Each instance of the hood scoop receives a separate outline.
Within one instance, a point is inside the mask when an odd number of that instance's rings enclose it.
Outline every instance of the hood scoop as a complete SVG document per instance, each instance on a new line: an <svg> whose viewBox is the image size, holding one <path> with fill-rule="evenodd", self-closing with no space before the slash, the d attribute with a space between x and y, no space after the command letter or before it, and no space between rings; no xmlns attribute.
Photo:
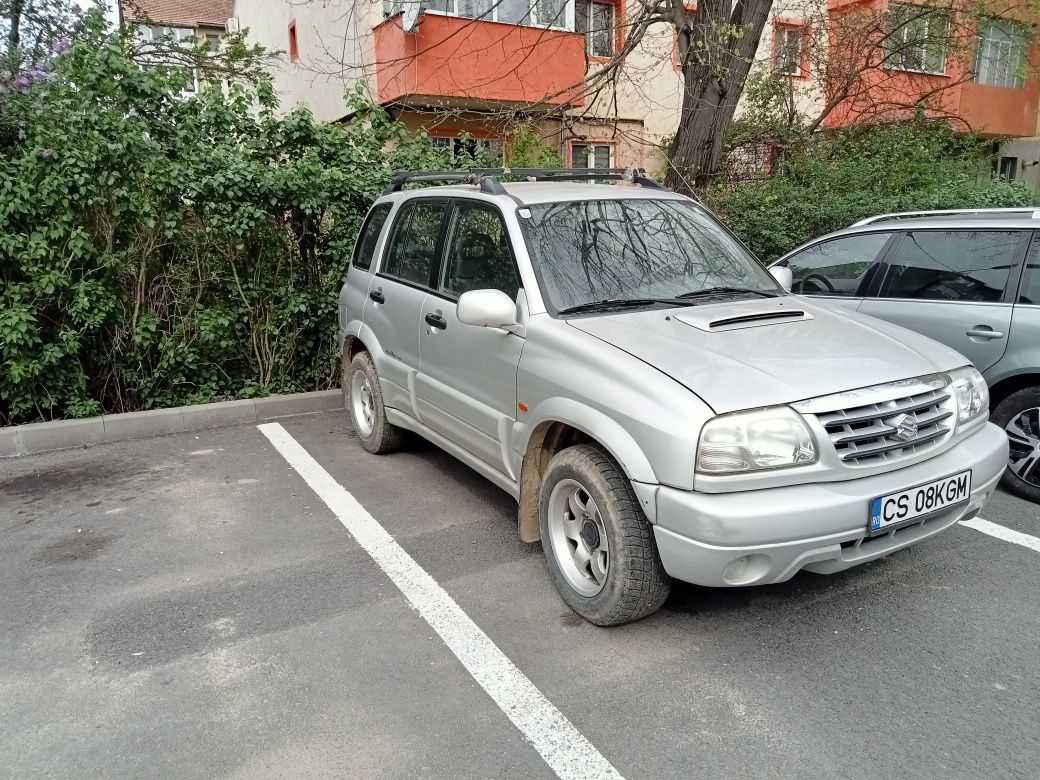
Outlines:
<svg viewBox="0 0 1040 780"><path fill-rule="evenodd" d="M813 320L813 315L802 309L790 306L783 300L767 302L739 302L699 307L674 315L674 319L703 331L712 333L800 321Z"/></svg>

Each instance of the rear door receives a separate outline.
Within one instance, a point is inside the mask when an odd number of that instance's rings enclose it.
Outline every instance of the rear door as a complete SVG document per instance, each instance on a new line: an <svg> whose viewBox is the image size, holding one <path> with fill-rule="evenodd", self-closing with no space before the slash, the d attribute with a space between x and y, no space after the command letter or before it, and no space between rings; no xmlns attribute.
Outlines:
<svg viewBox="0 0 1040 780"><path fill-rule="evenodd" d="M374 357L384 402L388 406L415 415L414 394L415 377L419 366L419 342L422 307L431 285L449 202L445 199L424 199L407 200L398 210L378 272L370 283L364 319L377 337L381 350Z"/></svg>
<svg viewBox="0 0 1040 780"><path fill-rule="evenodd" d="M457 200L452 210L436 286L423 303L420 336L421 363L416 385L418 411L422 422L491 466L515 479L507 452L508 435L516 418L516 373L524 338L501 329L468 325L458 321L456 301L465 292L481 289L498 289L516 301L521 284L502 214L494 205L477 201Z"/></svg>
<svg viewBox="0 0 1040 780"><path fill-rule="evenodd" d="M877 287L876 297L866 297L859 311L903 326L931 337L964 354L981 372L1000 360L1006 348L1012 319L1013 295L1008 291L1009 281L1018 279L1017 270L1027 245L1029 231L974 229L937 230L907 230L885 259Z"/></svg>
<svg viewBox="0 0 1040 780"><path fill-rule="evenodd" d="M791 292L827 300L846 308L856 309L860 306L871 270L879 256L893 238L894 232L886 231L853 234L822 241L788 256L780 261L791 269L793 277Z"/></svg>

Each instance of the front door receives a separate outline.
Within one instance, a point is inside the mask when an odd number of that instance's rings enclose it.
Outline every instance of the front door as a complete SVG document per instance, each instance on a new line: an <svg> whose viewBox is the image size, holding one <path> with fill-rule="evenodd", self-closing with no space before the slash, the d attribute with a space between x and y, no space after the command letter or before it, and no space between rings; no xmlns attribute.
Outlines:
<svg viewBox="0 0 1040 780"><path fill-rule="evenodd" d="M414 398L415 377L420 361L420 325L423 305L428 295L444 221L448 208L448 200L423 200L408 201L401 207L394 222L379 271L370 283L364 318L378 340L379 350L372 352L385 405L415 415Z"/></svg>
<svg viewBox="0 0 1040 780"><path fill-rule="evenodd" d="M496 469L515 479L508 455L509 434L516 417L516 371L524 341L520 336L499 329L465 325L457 319L456 302L464 292L480 289L499 289L515 300L521 285L503 219L497 208L478 201L457 201L449 222L436 290L425 299L422 309L420 336L420 367L416 383L418 411L423 422Z"/></svg>
<svg viewBox="0 0 1040 780"><path fill-rule="evenodd" d="M862 287L869 271L882 251L893 237L891 230L848 235L820 242L788 256L781 261L792 270L792 293L812 296L844 308L856 310L862 302Z"/></svg>
<svg viewBox="0 0 1040 780"><path fill-rule="evenodd" d="M1006 350L1012 315L1012 299L1004 292L1009 280L1017 278L1016 270L1026 243L1027 232L1018 230L959 230L908 230L885 260L886 268L877 297L866 297L859 311L917 331L951 347L966 356L981 372L998 362Z"/></svg>

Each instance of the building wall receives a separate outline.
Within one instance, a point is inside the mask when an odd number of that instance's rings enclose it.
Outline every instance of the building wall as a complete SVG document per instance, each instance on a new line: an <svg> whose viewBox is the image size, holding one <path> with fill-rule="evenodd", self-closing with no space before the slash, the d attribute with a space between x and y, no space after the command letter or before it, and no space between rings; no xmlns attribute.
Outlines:
<svg viewBox="0 0 1040 780"><path fill-rule="evenodd" d="M291 3L286 0L235 0L234 13L243 28L248 28L250 41L282 54L270 65L275 87L285 111L299 105L308 106L319 121L330 121L343 118L348 112L343 93L361 81L369 85L373 78L372 29L382 19L382 3L363 0L323 0L319 2ZM293 22L295 26L299 58L292 62L289 56L289 27Z"/></svg>

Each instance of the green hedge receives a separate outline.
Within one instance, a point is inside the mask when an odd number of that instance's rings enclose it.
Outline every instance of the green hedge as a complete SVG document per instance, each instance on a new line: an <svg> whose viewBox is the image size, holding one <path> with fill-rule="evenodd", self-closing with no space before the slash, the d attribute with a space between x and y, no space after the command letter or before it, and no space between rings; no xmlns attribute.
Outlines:
<svg viewBox="0 0 1040 780"><path fill-rule="evenodd" d="M1018 183L990 178L987 156L992 142L972 137L956 137L945 123L918 122L860 128L824 135L787 157L774 177L717 186L707 194L708 202L763 261L770 261L812 238L847 226L861 218L881 213L928 209L1024 206L1040 204L1037 195Z"/></svg>
<svg viewBox="0 0 1040 780"><path fill-rule="evenodd" d="M31 77L9 82L0 93L0 419L3 424L331 387L336 383L336 295L361 218L396 168L444 167L446 161L429 147L424 136L410 135L383 112L352 95L355 118L345 124L320 124L304 109L279 117L270 86L209 88L193 99L182 99L183 75L137 65L127 57L128 40L96 31L55 56Z"/></svg>

